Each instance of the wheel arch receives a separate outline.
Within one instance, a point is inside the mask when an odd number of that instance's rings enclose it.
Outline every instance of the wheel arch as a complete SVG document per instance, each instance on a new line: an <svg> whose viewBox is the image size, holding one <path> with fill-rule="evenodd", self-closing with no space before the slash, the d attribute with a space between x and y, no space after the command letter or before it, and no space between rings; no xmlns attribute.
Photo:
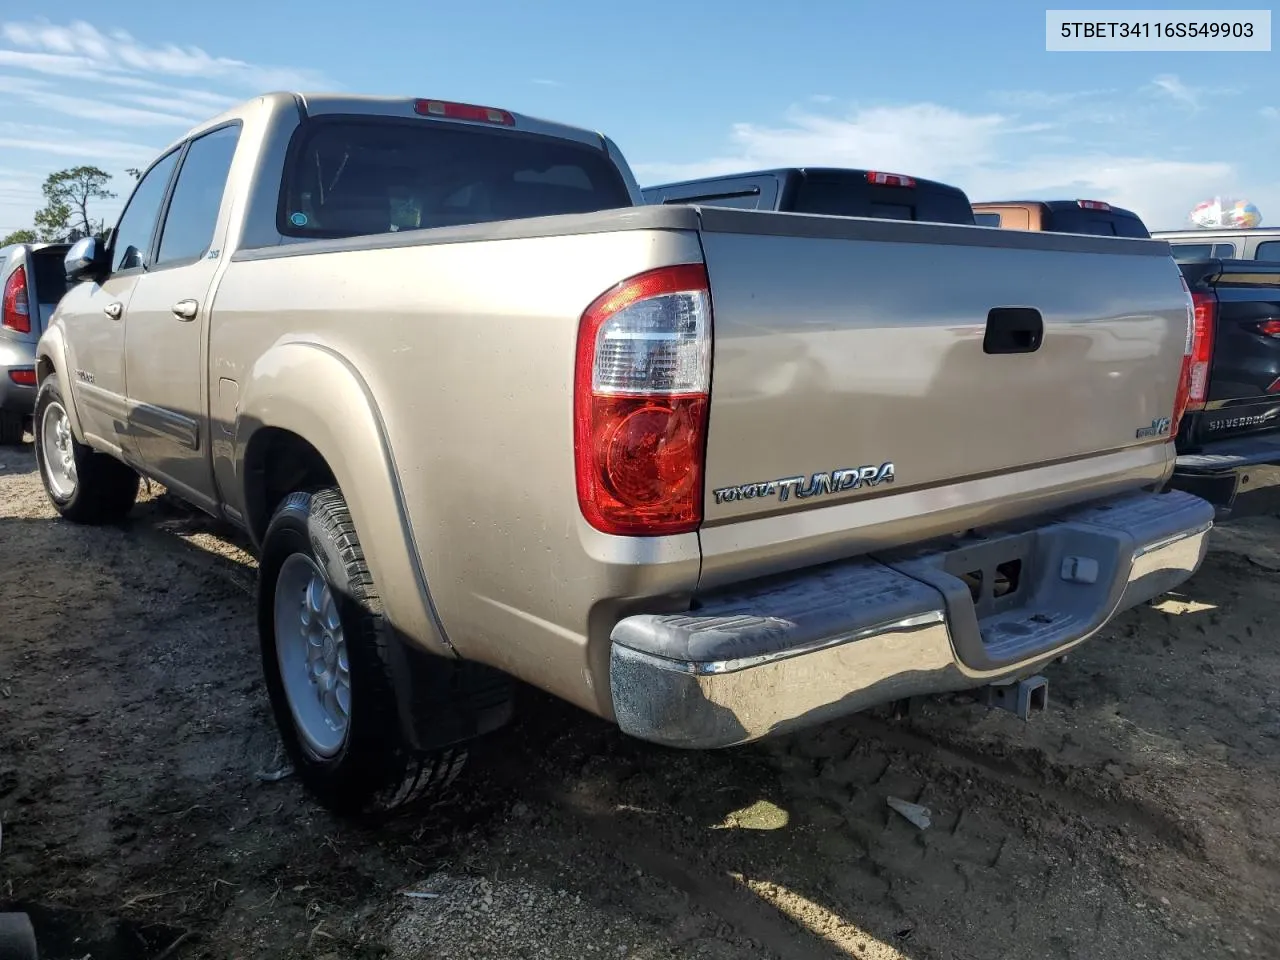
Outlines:
<svg viewBox="0 0 1280 960"><path fill-rule="evenodd" d="M37 343L35 354L35 364L38 390L50 375L56 374L61 385L64 402L75 438L81 443L85 442L77 405L77 400L67 359L67 350L62 328L55 323L50 325Z"/></svg>
<svg viewBox="0 0 1280 960"><path fill-rule="evenodd" d="M349 360L327 345L289 340L271 347L254 365L240 391L233 429L234 474L239 489L229 492L255 544L260 546L274 508L291 491L283 487L299 482L293 489L314 489L331 483L341 490L364 548L387 617L396 630L430 652L454 654L431 597L382 418L367 382Z"/></svg>

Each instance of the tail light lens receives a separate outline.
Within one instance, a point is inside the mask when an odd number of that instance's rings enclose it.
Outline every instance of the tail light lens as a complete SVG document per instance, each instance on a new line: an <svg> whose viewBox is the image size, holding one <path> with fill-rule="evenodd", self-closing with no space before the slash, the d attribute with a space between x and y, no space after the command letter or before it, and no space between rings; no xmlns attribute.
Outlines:
<svg viewBox="0 0 1280 960"><path fill-rule="evenodd" d="M702 523L703 483L710 381L712 317L708 278L703 264L690 264L657 269L622 282L593 301L581 318L577 341L574 403L576 488L581 512L591 526L608 534L650 536L691 532Z"/></svg>
<svg viewBox="0 0 1280 960"><path fill-rule="evenodd" d="M1194 315L1193 342L1188 375L1188 409L1201 409L1206 403L1216 319L1216 300L1211 294L1193 293Z"/></svg>
<svg viewBox="0 0 1280 960"><path fill-rule="evenodd" d="M20 333L30 333L31 327L26 271L24 266L19 266L9 277L4 287L2 306L0 310L0 325Z"/></svg>
<svg viewBox="0 0 1280 960"><path fill-rule="evenodd" d="M1183 277L1182 283L1187 299L1187 329L1181 370L1171 422L1171 436L1177 436L1183 415L1189 410L1202 409L1206 402L1216 314L1216 302L1210 294L1192 293Z"/></svg>

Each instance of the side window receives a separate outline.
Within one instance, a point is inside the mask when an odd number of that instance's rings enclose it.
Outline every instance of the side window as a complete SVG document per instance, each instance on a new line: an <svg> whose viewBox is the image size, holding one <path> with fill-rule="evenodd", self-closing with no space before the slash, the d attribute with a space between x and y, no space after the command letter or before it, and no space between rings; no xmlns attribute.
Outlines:
<svg viewBox="0 0 1280 960"><path fill-rule="evenodd" d="M1231 259L1235 259L1235 245L1232 243L1216 243L1213 247L1213 251L1212 255L1214 258Z"/></svg>
<svg viewBox="0 0 1280 960"><path fill-rule="evenodd" d="M1207 243L1171 243L1174 260L1185 261L1211 258L1212 254L1212 245Z"/></svg>
<svg viewBox="0 0 1280 960"><path fill-rule="evenodd" d="M1001 217L999 213L993 213L979 212L974 214L975 225L991 227L1001 227Z"/></svg>
<svg viewBox="0 0 1280 960"><path fill-rule="evenodd" d="M1273 262L1280 262L1280 241L1267 241L1258 243L1255 253L1254 259L1262 261Z"/></svg>
<svg viewBox="0 0 1280 960"><path fill-rule="evenodd" d="M241 128L238 124L216 130L192 141L181 166L166 216L156 258L157 265L199 259L207 252L212 241L222 199Z"/></svg>
<svg viewBox="0 0 1280 960"><path fill-rule="evenodd" d="M143 267L148 262L151 242L156 222L179 151L175 149L155 164L137 185L115 230L112 243L113 253L112 273Z"/></svg>

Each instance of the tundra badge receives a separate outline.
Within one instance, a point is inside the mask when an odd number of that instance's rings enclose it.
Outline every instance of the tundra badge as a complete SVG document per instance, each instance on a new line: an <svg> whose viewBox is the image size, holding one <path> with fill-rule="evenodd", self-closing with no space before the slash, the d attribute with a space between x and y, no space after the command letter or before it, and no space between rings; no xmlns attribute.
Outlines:
<svg viewBox="0 0 1280 960"><path fill-rule="evenodd" d="M1150 425L1138 428L1135 433L1135 438L1141 438L1161 436L1169 432L1171 425L1171 419L1167 417L1153 419Z"/></svg>
<svg viewBox="0 0 1280 960"><path fill-rule="evenodd" d="M894 464L889 461L878 466L866 465L856 468L845 468L829 472L815 473L810 476L796 476L769 481L732 486L713 490L716 504L768 497L776 494L779 502L785 502L793 495L799 499L841 492L866 486L876 486L882 483L893 483L895 475Z"/></svg>

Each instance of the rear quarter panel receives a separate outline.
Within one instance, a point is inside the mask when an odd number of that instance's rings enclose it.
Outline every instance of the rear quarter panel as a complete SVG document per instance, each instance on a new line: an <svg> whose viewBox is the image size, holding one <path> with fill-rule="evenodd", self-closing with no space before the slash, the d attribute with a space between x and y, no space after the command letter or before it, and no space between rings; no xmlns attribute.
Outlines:
<svg viewBox="0 0 1280 960"><path fill-rule="evenodd" d="M687 597L696 585L699 563L697 534L639 542L600 535L582 521L576 497L572 435L574 358L579 317L595 297L627 277L656 266L701 260L696 233L656 229L472 242L433 242L424 230L421 245L236 260L220 283L212 313L211 348L215 376L247 383L255 363L283 339L319 343L344 357L366 383L389 442L413 541L448 639L461 655L497 666L596 712L610 715L609 691L595 680L607 677L607 648L588 647L593 623L610 623L631 597Z"/></svg>

